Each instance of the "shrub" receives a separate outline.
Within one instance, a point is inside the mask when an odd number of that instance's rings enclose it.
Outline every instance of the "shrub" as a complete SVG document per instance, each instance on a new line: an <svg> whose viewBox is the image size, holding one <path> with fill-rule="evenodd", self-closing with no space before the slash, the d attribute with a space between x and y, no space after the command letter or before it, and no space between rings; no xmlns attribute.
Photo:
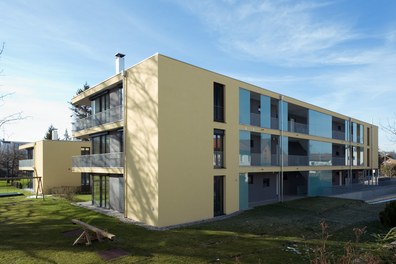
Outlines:
<svg viewBox="0 0 396 264"><path fill-rule="evenodd" d="M395 227L396 225L396 201L392 201L388 203L387 203L384 209L384 210L379 213L379 217L382 224L389 227Z"/></svg>

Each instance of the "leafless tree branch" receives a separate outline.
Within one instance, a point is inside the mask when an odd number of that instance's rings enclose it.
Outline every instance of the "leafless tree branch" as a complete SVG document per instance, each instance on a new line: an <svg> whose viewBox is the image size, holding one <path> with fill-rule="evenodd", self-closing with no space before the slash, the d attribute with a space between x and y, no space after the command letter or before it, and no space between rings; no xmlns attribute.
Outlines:
<svg viewBox="0 0 396 264"><path fill-rule="evenodd" d="M396 114L393 121L388 120L386 124L380 124L381 129L386 133L387 133L389 137L388 137L390 141L395 142L396 142Z"/></svg>

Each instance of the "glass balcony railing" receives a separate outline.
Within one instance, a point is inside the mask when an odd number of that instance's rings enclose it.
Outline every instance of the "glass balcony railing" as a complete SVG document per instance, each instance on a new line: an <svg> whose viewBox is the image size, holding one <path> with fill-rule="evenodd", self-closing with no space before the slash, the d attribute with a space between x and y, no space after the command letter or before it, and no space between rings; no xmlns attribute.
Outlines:
<svg viewBox="0 0 396 264"><path fill-rule="evenodd" d="M19 167L34 167L34 160L32 159L27 159L23 160L19 160Z"/></svg>
<svg viewBox="0 0 396 264"><path fill-rule="evenodd" d="M123 168L124 166L123 152L118 152L116 153L112 153L96 154L88 155L76 156L72 157L72 167L77 168L97 167L104 168Z"/></svg>
<svg viewBox="0 0 396 264"><path fill-rule="evenodd" d="M310 133L309 132L309 129L307 124L305 124L294 122L290 122L289 120L288 125L288 131L291 132L306 134Z"/></svg>
<svg viewBox="0 0 396 264"><path fill-rule="evenodd" d="M332 165L335 166L345 166L347 165L347 161L346 159L348 158L344 157L332 157Z"/></svg>
<svg viewBox="0 0 396 264"><path fill-rule="evenodd" d="M110 123L118 121L123 120L123 109L122 105L120 105L113 108L103 111L82 119L76 120L74 124L73 125L73 131L78 131L102 125L108 123Z"/></svg>
<svg viewBox="0 0 396 264"><path fill-rule="evenodd" d="M308 166L309 164L309 158L308 156L292 155L288 155L287 158L287 165L286 165L284 160L284 165L287 166Z"/></svg>
<svg viewBox="0 0 396 264"><path fill-rule="evenodd" d="M258 153L250 153L252 154L240 155L240 166L278 166L280 165L279 160L279 155L273 154L269 155L266 155Z"/></svg>
<svg viewBox="0 0 396 264"><path fill-rule="evenodd" d="M337 131L333 130L332 133L332 138L335 139L342 140L346 140L345 132Z"/></svg>
<svg viewBox="0 0 396 264"><path fill-rule="evenodd" d="M223 168L224 166L224 155L223 151L214 151L214 160L213 162L214 168Z"/></svg>

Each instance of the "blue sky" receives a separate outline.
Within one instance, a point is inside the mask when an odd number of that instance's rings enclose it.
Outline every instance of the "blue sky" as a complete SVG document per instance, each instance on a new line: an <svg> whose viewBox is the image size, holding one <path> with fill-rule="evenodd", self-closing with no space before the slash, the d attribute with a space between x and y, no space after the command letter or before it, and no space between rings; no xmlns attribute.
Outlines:
<svg viewBox="0 0 396 264"><path fill-rule="evenodd" d="M281 1L188 0L126 1L74 1L39 0L35 1L2 0L0 4L0 42L5 42L5 49L0 59L0 94L14 92L0 107L0 116L22 110L29 118L3 128L0 132L0 138L25 141L41 140L50 124L58 128L61 136L66 128L70 131L70 113L67 103L78 89L86 82L92 86L115 74L114 53L121 52L125 54L127 67L157 52L217 72L380 126L395 121L396 63L396 1L389 0ZM396 145L380 128L380 150L396 150Z"/></svg>

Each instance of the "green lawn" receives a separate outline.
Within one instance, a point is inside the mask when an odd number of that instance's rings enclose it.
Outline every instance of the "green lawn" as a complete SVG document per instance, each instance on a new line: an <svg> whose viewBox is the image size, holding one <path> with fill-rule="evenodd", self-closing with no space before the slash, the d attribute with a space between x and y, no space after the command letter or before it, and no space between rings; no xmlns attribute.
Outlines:
<svg viewBox="0 0 396 264"><path fill-rule="evenodd" d="M313 254L309 258L307 252L319 244L320 231L319 222L324 218L329 225L331 236L328 242L328 248L337 253L342 253L345 242L354 240L353 228L367 226L369 230L358 247L363 250L389 259L390 252L377 245L371 233L383 233L388 231L379 224L377 215L384 205L369 205L358 201L324 198L309 198L259 207L228 219L166 231L151 231L135 225L122 223L117 219L74 206L64 199L56 197L48 197L44 200L40 199L28 199L24 197L0 198L0 263L105 263L96 252L114 248L121 248L127 251L130 255L111 261L111 263L308 263ZM80 245L72 246L75 237L65 237L62 232L78 228L70 222L71 218L76 218L106 230L116 235L115 241L95 242L90 246ZM85 200L86 196L78 199ZM296 250L302 254L295 253Z"/></svg>

